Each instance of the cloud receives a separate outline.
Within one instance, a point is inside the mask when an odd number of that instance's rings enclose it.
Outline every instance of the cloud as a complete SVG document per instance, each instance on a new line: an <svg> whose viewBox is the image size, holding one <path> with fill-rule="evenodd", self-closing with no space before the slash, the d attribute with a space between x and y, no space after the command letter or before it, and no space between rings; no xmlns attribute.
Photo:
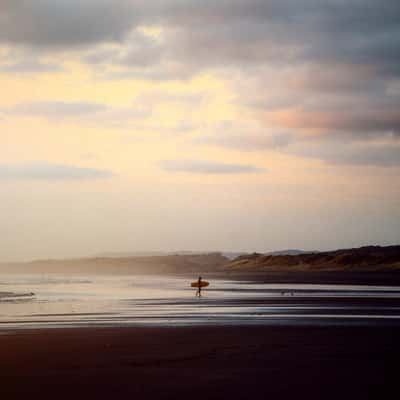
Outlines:
<svg viewBox="0 0 400 400"><path fill-rule="evenodd" d="M109 108L103 104L87 102L75 102L53 101L37 101L35 102L28 102L20 103L8 109L3 109L3 111L11 115L43 116L51 119L56 118L64 118L73 117L97 113L107 110Z"/></svg>
<svg viewBox="0 0 400 400"><path fill-rule="evenodd" d="M288 149L288 153L298 156L320 159L330 164L341 165L365 166L386 167L400 167L400 142L388 143L366 143L354 141L343 143L334 143L327 141L320 141L312 143L300 143Z"/></svg>
<svg viewBox="0 0 400 400"><path fill-rule="evenodd" d="M107 178L111 177L114 174L108 170L89 168L70 165L59 164L55 164L44 162L31 162L33 163L21 164L0 164L0 180L22 180L45 181L62 181L89 180Z"/></svg>
<svg viewBox="0 0 400 400"><path fill-rule="evenodd" d="M110 65L119 68L105 71L104 77L111 79L145 79L158 80L187 79L198 73L211 70L225 73L229 77L229 71L240 71L233 83L240 82L239 101L260 114L256 118L283 130L289 128L301 132L307 129L330 135L333 131L346 135L379 135L391 132L400 134L398 112L400 101L399 95L388 95L387 87L400 78L400 4L394 0L384 0L384 6L372 0L332 0L326 5L313 0L235 0L230 2L188 1L169 0L162 2L153 2L141 10L140 24L157 24L161 31L160 39L148 38L138 32L131 33L122 44L118 55L109 60Z"/></svg>
<svg viewBox="0 0 400 400"><path fill-rule="evenodd" d="M155 64L159 64L163 55L163 47L160 41L136 31L130 37L128 41L129 45L124 53L115 61L124 66L131 67L139 67L144 68Z"/></svg>
<svg viewBox="0 0 400 400"><path fill-rule="evenodd" d="M58 1L48 0L33 1L15 0L11 1L7 0L0 4L0 42L17 45L47 48L66 48L91 44L101 42L118 42L128 33L135 24L136 17L141 10L131 5L137 2L127 0L62 0Z"/></svg>
<svg viewBox="0 0 400 400"><path fill-rule="evenodd" d="M368 137L372 134L379 135L390 133L400 136L400 125L399 104L389 104L385 107L384 101L383 104L373 107L373 104L359 104L358 108L344 107L344 105L339 109L330 109L320 110L309 107L290 109L282 109L264 113L261 117L268 123L287 128L319 131L321 134L334 132L351 136L355 135Z"/></svg>
<svg viewBox="0 0 400 400"><path fill-rule="evenodd" d="M243 151L260 151L279 150L285 148L295 139L293 135L290 131L280 131L268 129L258 122L251 119L243 119L239 120L226 120L220 123L214 124L204 124L201 128L201 133L192 139L191 143L197 145L222 147L228 149Z"/></svg>
<svg viewBox="0 0 400 400"><path fill-rule="evenodd" d="M378 137L389 133L400 134L400 123L397 111L400 107L399 92L387 90L400 79L400 4L398 0L332 0L322 3L316 0L234 0L230 1L156 0L146 2L135 0L38 1L6 0L0 5L0 41L10 46L46 54L61 50L66 54L79 48L73 55L96 70L97 77L108 79L186 80L199 73L212 71L225 77L238 93L238 103L254 112L254 117L280 131L291 130L290 135L303 135L305 131L323 135L365 136L367 141L371 135ZM269 140L253 136L253 147L275 146ZM24 71L28 67L15 65L10 61L7 68ZM142 27L157 28L157 35L151 34ZM240 142L240 137L227 139L219 137L221 141ZM37 72L46 67L37 65Z"/></svg>
<svg viewBox="0 0 400 400"><path fill-rule="evenodd" d="M258 173L263 171L263 169L252 165L222 163L209 161L191 160L164 160L159 163L160 167L165 171L170 172L178 172L200 174L231 174L254 173Z"/></svg>
<svg viewBox="0 0 400 400"><path fill-rule="evenodd" d="M247 65L262 62L280 64L290 62L315 62L327 64L334 62L349 64L373 64L382 72L398 71L399 51L397 44L399 37L400 4L395 0L385 0L382 5L373 0L351 0L347 1L335 0L325 4L312 0L247 0L227 2L223 1L184 2L185 6L177 6L170 11L170 19L178 30L174 32L177 53L183 57L191 57L198 63L236 64L241 63Z"/></svg>
<svg viewBox="0 0 400 400"><path fill-rule="evenodd" d="M301 136L291 131L276 133L262 129L254 125L238 124L238 126L231 122L227 122L214 128L214 134L200 136L191 140L195 145L215 146L244 152L251 151L274 151L299 157L308 158L315 158L330 164L341 165L388 167L395 167L400 166L400 141L397 135L393 133L380 136L379 140L373 135L360 137L356 135L343 136L340 132L330 132L333 134L319 135L306 135Z"/></svg>
<svg viewBox="0 0 400 400"><path fill-rule="evenodd" d="M399 56L398 44L399 34L400 6L397 0L384 0L382 4L372 0L333 0L326 4L313 0L260 0L206 1L156 0L147 2L131 0L63 0L56 2L50 0L30 1L2 1L0 8L0 41L23 46L66 48L110 42L123 43L141 51L132 54L131 61L141 63L154 59L154 54L150 54L155 42L132 33L138 26L158 26L163 32L162 52L170 58L201 67L235 65L247 65L263 63L314 62L329 64L333 61L348 64L372 64L382 73L399 74Z"/></svg>
<svg viewBox="0 0 400 400"><path fill-rule="evenodd" d="M85 58L90 63L109 63L146 70L148 66L158 65L160 74L166 64L175 63L181 65L174 68L184 77L186 73L217 67L249 68L253 66L313 63L326 66L337 64L364 66L369 64L377 75L400 75L400 52L398 44L400 35L400 6L398 0L384 0L383 5L373 0L333 0L326 4L311 0L262 0L205 1L155 0L147 2L127 0L64 0L56 2L51 0L31 1L2 1L0 8L0 42L34 48L63 49L90 46L92 53ZM119 54L111 52L93 53L93 45L115 42L121 46ZM161 32L158 38L145 34L140 30L142 26L156 26Z"/></svg>
<svg viewBox="0 0 400 400"><path fill-rule="evenodd" d="M182 105L189 105L192 107L197 106L207 98L206 94L201 92L191 93L184 92L152 91L147 91L136 98L137 101L142 104L149 104L151 105L163 103L176 103Z"/></svg>
<svg viewBox="0 0 400 400"><path fill-rule="evenodd" d="M87 63L96 66L108 64L110 65L128 68L145 69L154 65L159 65L163 54L162 55L164 49L161 41L144 33L137 29L131 32L127 37L124 42L117 45L104 45L92 50L87 54L83 54L83 60Z"/></svg>
<svg viewBox="0 0 400 400"><path fill-rule="evenodd" d="M96 66L106 63L114 63L118 59L121 50L113 47L114 48L96 48L95 50L83 55L81 60L86 63L91 65Z"/></svg>
<svg viewBox="0 0 400 400"><path fill-rule="evenodd" d="M47 118L51 122L62 120L66 120L93 125L100 125L103 127L122 129L129 129L139 121L151 115L151 109L142 106L130 107L112 107L101 103L87 102L42 101L28 102L19 103L11 107L0 109L6 116L23 116Z"/></svg>
<svg viewBox="0 0 400 400"><path fill-rule="evenodd" d="M275 134L256 134L258 135L250 134L218 134L218 132L213 135L197 137L193 141L194 144L210 145L233 149L241 151L258 151L279 149L287 147L292 140L292 135L287 133Z"/></svg>
<svg viewBox="0 0 400 400"><path fill-rule="evenodd" d="M30 74L45 73L49 73L62 72L63 68L56 64L52 63L45 63L38 61L31 61L27 60L29 61L24 61L9 63L0 64L0 73L15 74Z"/></svg>

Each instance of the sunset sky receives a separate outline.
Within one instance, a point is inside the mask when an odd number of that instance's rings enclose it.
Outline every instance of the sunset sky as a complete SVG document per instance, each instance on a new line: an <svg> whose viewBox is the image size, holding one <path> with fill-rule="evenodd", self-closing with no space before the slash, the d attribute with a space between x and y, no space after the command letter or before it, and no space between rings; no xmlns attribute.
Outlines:
<svg viewBox="0 0 400 400"><path fill-rule="evenodd" d="M190 250L265 251L289 248L321 249L400 243L400 0L200 0L29 0L0 0L0 261L84 256L111 251Z"/></svg>

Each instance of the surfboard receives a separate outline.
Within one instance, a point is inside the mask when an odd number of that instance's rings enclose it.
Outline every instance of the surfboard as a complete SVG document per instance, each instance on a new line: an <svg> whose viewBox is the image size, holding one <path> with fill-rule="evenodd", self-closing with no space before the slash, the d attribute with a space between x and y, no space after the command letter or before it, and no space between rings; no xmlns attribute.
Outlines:
<svg viewBox="0 0 400 400"><path fill-rule="evenodd" d="M201 281L199 285L199 282L197 281L191 283L191 287L195 287L196 288L203 287L201 288L209 286L209 282L205 281Z"/></svg>

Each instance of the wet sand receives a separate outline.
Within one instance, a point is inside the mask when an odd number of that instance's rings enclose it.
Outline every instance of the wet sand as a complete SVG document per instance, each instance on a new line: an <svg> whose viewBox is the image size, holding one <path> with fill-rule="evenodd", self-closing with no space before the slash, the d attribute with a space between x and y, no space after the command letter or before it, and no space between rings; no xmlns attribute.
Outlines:
<svg viewBox="0 0 400 400"><path fill-rule="evenodd" d="M348 270L338 271L318 271L314 270L308 271L270 271L250 271L212 272L207 274L207 279L224 279L246 281L256 283L293 284L297 283L302 284L336 284L341 285L345 284L350 285L391 285L400 286L400 270L384 271L352 271Z"/></svg>
<svg viewBox="0 0 400 400"><path fill-rule="evenodd" d="M397 389L400 348L400 327L390 326L339 327L239 326L225 327L150 327L27 330L0 334L0 363L1 397L5 399L24 398L37 399L97 399L101 398L172 399L227 399L273 398L278 399L359 399L384 398L391 392L395 395Z"/></svg>

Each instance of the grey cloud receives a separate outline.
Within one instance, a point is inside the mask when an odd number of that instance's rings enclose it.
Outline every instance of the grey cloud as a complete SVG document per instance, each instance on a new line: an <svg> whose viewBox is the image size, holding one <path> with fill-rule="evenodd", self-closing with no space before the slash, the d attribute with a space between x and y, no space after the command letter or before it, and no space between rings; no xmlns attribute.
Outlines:
<svg viewBox="0 0 400 400"><path fill-rule="evenodd" d="M383 144L379 143L362 143L358 142L336 143L333 144L328 142L322 142L311 144L301 144L290 149L290 153L299 156L319 159L331 164L340 165L368 166L383 167L400 167L400 143L396 142Z"/></svg>
<svg viewBox="0 0 400 400"><path fill-rule="evenodd" d="M120 81L123 80L134 80L138 79L158 82L179 80L177 81L187 80L192 77L192 72L184 68L180 65L172 66L172 68L168 66L157 66L153 68L149 67L144 69L142 68L132 67L121 70L115 71L109 71L103 74L103 78L110 80Z"/></svg>
<svg viewBox="0 0 400 400"><path fill-rule="evenodd" d="M103 104L86 102L74 102L52 101L39 101L37 102L30 102L20 103L8 109L3 109L4 112L10 115L42 116L50 119L59 118L64 118L88 115L98 113L106 110L109 108Z"/></svg>
<svg viewBox="0 0 400 400"><path fill-rule="evenodd" d="M142 67L146 67L151 65L158 64L161 58L161 53L158 48L147 47L141 50L135 49L130 49L128 54L120 58L119 63L128 67L135 66Z"/></svg>
<svg viewBox="0 0 400 400"><path fill-rule="evenodd" d="M127 65L148 65L159 62L162 56L183 63L186 68L196 70L213 66L245 66L262 63L315 62L326 64L337 62L348 64L370 64L380 73L399 74L400 51L398 44L400 36L400 6L398 0L386 0L379 2L372 0L334 0L322 3L315 0L263 0L204 1L156 0L147 2L123 0L65 0L57 2L46 0L28 2L17 0L0 5L0 41L30 46L59 46L66 48L73 46L109 42L123 43L132 51L120 60ZM166 39L162 45L134 33L133 29L140 24L162 26ZM91 61L97 62L100 58L95 56Z"/></svg>
<svg viewBox="0 0 400 400"><path fill-rule="evenodd" d="M378 3L374 1L332 1L325 3L309 0L295 1L235 1L228 3L219 2L215 7L203 2L193 9L175 17L182 24L180 30L172 32L174 46L171 52L186 64L204 68L219 66L237 68L242 71L241 82L255 76L255 87L241 88L240 103L247 94L258 94L257 102L251 101L260 110L295 111L300 119L298 129L321 129L327 132L338 131L350 135L374 134L379 137L383 132L400 132L399 120L397 116L400 103L400 96L387 96L386 88L390 80L400 77L400 3L390 0ZM277 84L274 81L282 68L291 67L286 77ZM280 129L296 128L280 120L275 123ZM326 110L317 110L312 100ZM283 96L287 86L293 86ZM298 79L300 75L302 80L300 88ZM338 105L346 109L339 112ZM207 29L202 28L208 20ZM277 90L270 91L271 86Z"/></svg>
<svg viewBox="0 0 400 400"><path fill-rule="evenodd" d="M163 46L159 42L154 39L139 33L140 32L135 32L129 39L130 44L125 54L121 55L117 61L119 64L127 66L132 66L145 67L157 64L161 61L163 50Z"/></svg>
<svg viewBox="0 0 400 400"><path fill-rule="evenodd" d="M342 66L335 66L330 69L319 68L312 65L305 68L290 68L285 72L261 74L255 79L236 89L242 94L239 100L255 113L267 125L274 125L278 130L295 129L299 132L312 130L321 134L336 134L369 138L370 135L381 136L392 132L400 136L400 120L398 111L400 104L400 97L396 89L396 80L375 79L367 69L356 70Z"/></svg>
<svg viewBox="0 0 400 400"><path fill-rule="evenodd" d="M118 129L130 129L136 126L138 121L147 118L151 115L151 108L141 105L133 107L112 107L101 103L83 102L44 101L43 101L31 102L20 103L11 107L0 109L4 116L12 117L15 116L24 116L45 118L52 122L56 122L62 120L66 120L94 126L98 125L103 128Z"/></svg>
<svg viewBox="0 0 400 400"><path fill-rule="evenodd" d="M117 60L121 50L120 49L110 48L106 49L100 49L89 52L89 53L82 56L82 60L88 64L94 65L98 65L106 63L113 63Z"/></svg>
<svg viewBox="0 0 400 400"><path fill-rule="evenodd" d="M164 170L168 172L178 172L200 174L231 174L254 173L262 172L264 170L253 165L237 164L231 164L208 161L192 160L165 160L160 163L160 167Z"/></svg>
<svg viewBox="0 0 400 400"><path fill-rule="evenodd" d="M192 143L199 145L211 145L241 151L274 151L299 157L319 159L330 164L341 165L353 165L383 167L400 167L400 140L394 133L380 136L381 141L377 141L374 135L363 137L361 141L357 135L351 136L342 136L336 132L329 134L315 137L306 135L300 136L290 132L282 133L276 133L260 132L251 134L222 132L207 136L203 136L193 139Z"/></svg>
<svg viewBox="0 0 400 400"><path fill-rule="evenodd" d="M400 6L398 0L384 0L380 3L373 0L334 0L322 3L315 0L263 0L204 1L156 0L147 2L123 0L64 0L56 2L50 0L30 1L3 2L0 9L0 40L11 43L36 46L69 46L128 40L133 28L140 24L162 26L166 34L165 51L173 58L178 58L183 62L202 66L269 62L280 63L290 61L318 61L327 62L338 61L346 63L372 64L381 71L392 71L397 74L400 54L398 43L400 32ZM151 48L154 43L148 43L143 47L136 36L132 37L133 46ZM147 58L135 54L132 59L137 62Z"/></svg>
<svg viewBox="0 0 400 400"><path fill-rule="evenodd" d="M283 131L266 129L263 125L252 120L243 119L242 121L230 120L226 120L218 124L204 125L201 130L201 134L193 138L191 142L196 145L208 145L221 147L241 151L252 151L279 150L286 147L296 139L291 130Z"/></svg>
<svg viewBox="0 0 400 400"><path fill-rule="evenodd" d="M193 142L195 144L210 145L233 149L241 151L256 151L280 149L288 146L293 139L291 135L287 133L277 134L244 134L218 134L218 132L213 135L199 137L194 139Z"/></svg>
<svg viewBox="0 0 400 400"><path fill-rule="evenodd" d="M363 105L361 99L358 107L352 108L348 101L343 100L343 106L347 105L348 109L325 109L323 110L310 107L305 107L290 111L293 120L286 122L278 117L276 123L284 125L288 128L292 128L313 130L317 130L322 134L331 134L333 131L339 134L350 136L361 136L367 137L372 135L379 136L390 133L400 136L400 118L399 109L396 101L386 107L382 104L375 107L372 105L375 103ZM274 118L273 112L265 118Z"/></svg>
<svg viewBox="0 0 400 400"><path fill-rule="evenodd" d="M400 7L398 1L386 0L382 3L371 0L331 1L322 4L314 0L289 0L210 2L180 2L171 0L152 15L164 29L162 56L150 57L147 61L143 50L143 63L140 69L140 50L131 66L127 64L121 71L113 72L107 76L114 79L129 79L142 78L155 80L168 79L186 79L196 73L208 69L236 69L242 71L241 82L254 75L258 89L250 88L242 89L240 103L247 92L260 94L254 108L283 110L287 107L296 107L300 118L299 129L319 129L360 135L373 133L378 136L383 132L400 132L399 121L396 115L400 105L400 96L387 96L386 89L389 81L400 77ZM274 98L268 97L269 89L280 69L291 65L289 81L283 80L275 85L279 92ZM323 110L316 110L310 99L316 101ZM335 108L339 105L347 109L339 113ZM292 89L284 96L285 87L291 85ZM295 81L301 75L301 83ZM281 129L293 127L281 125ZM302 75L302 69L308 70Z"/></svg>
<svg viewBox="0 0 400 400"><path fill-rule="evenodd" d="M17 0L2 2L0 9L0 42L25 47L47 49L60 48L67 50L76 46L92 46L83 59L100 70L100 77L111 79L148 79L153 80L190 79L194 74L211 69L218 71L240 71L240 80L245 81L254 75L259 95L254 108L262 111L264 105L267 110L294 107L304 114L300 119L299 129L322 129L350 134L399 132L399 121L395 114L400 105L400 96L388 96L386 90L389 83L400 78L400 2L396 0L331 0L323 2L316 0L233 0L229 1L155 0L147 2L123 0L64 0L57 2L46 0L28 2ZM268 96L269 89L280 70L289 66L292 74L289 83L283 79L275 85L278 91L285 91L286 85L296 89L296 77L302 69L308 67L308 74L304 75L297 94L293 90L285 96L278 95L275 100ZM157 41L139 32L137 26L156 26L162 29L162 39ZM251 105L252 101L246 102L246 92L254 93L254 87L242 85L241 100ZM105 50L101 47L107 42L118 42L118 48ZM347 108L346 113L336 111L337 103ZM326 110L316 110L313 100ZM291 128L278 123L279 129Z"/></svg>
<svg viewBox="0 0 400 400"><path fill-rule="evenodd" d="M127 0L63 0L59 1L47 0L28 1L20 0L1 2L0 9L0 41L4 43L26 45L37 47L68 47L108 41L112 42L121 41L134 25L140 9L132 6L135 2Z"/></svg>
<svg viewBox="0 0 400 400"><path fill-rule="evenodd" d="M87 54L83 55L82 59L87 63L95 66L107 64L122 67L143 69L152 65L158 65L162 59L163 47L160 42L153 38L145 35L139 31L135 30L129 34L124 43L117 46L102 46L98 49L91 51Z"/></svg>
<svg viewBox="0 0 400 400"><path fill-rule="evenodd" d="M378 3L372 0L352 0L345 2L339 0L322 3L314 0L271 0L267 1L251 0L250 1L190 2L166 2L164 21L165 25L171 27L170 31L166 30L167 38L172 44L170 50L176 58L181 59L185 62L207 67L218 65L248 66L252 64L268 63L283 64L290 62L316 62L326 64L337 62L348 64L371 64L381 72L396 70L400 54L398 49L400 10L398 2L394 0L387 0Z"/></svg>
<svg viewBox="0 0 400 400"><path fill-rule="evenodd" d="M60 164L55 164L44 162L32 162L34 163L20 164L0 164L0 180L16 180L51 181L88 180L106 178L112 177L113 173L107 170L81 167L77 166Z"/></svg>
<svg viewBox="0 0 400 400"><path fill-rule="evenodd" d="M20 62L8 63L0 64L0 73L4 73L11 74L9 73L20 74L27 74L48 73L59 72L63 71L63 68L56 64L52 63L45 63L37 61L22 61Z"/></svg>

